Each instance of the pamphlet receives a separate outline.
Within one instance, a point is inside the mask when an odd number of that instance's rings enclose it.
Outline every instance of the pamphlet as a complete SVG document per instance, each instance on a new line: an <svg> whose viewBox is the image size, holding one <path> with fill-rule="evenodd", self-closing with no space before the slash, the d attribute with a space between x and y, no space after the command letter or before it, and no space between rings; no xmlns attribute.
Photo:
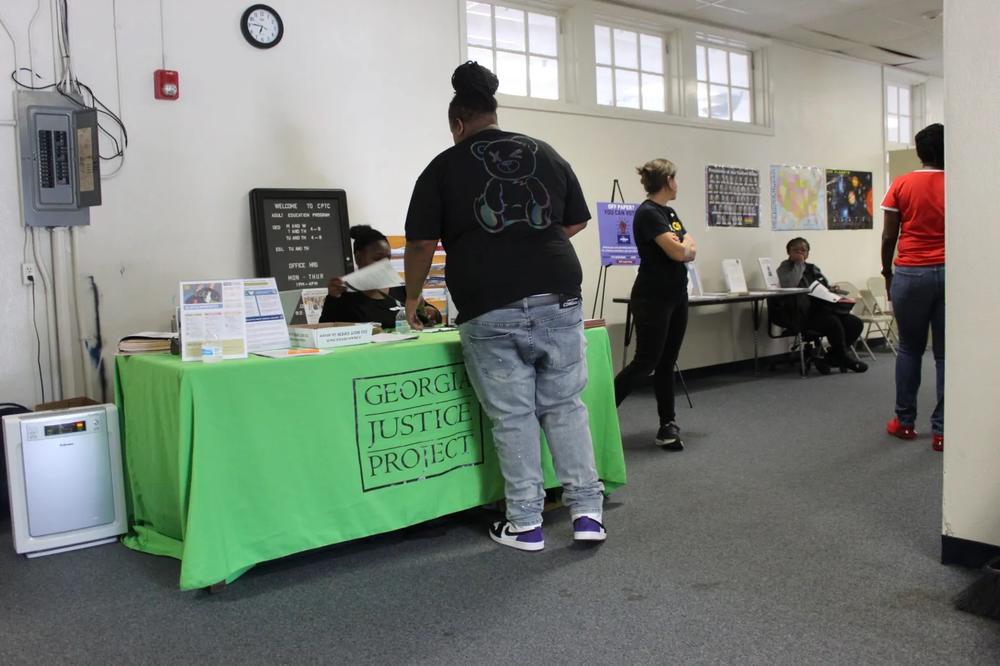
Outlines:
<svg viewBox="0 0 1000 666"><path fill-rule="evenodd" d="M308 324L315 324L319 323L320 318L328 291L326 288L308 288L301 290L301 299L306 318Z"/></svg>
<svg viewBox="0 0 1000 666"><path fill-rule="evenodd" d="M341 277L350 290L359 291L382 289L399 286L403 284L398 273L393 267L389 259L383 259Z"/></svg>
<svg viewBox="0 0 1000 666"><path fill-rule="evenodd" d="M392 343L415 339L419 338L419 334L413 333L408 334L388 333L379 333L371 336L371 342L383 344L386 343Z"/></svg>
<svg viewBox="0 0 1000 666"><path fill-rule="evenodd" d="M243 279L245 304L247 351L254 353L267 350L286 349L290 347L289 335L275 278Z"/></svg>
<svg viewBox="0 0 1000 666"><path fill-rule="evenodd" d="M748 291L741 260L738 258L733 259L723 259L722 265L724 276L729 293L747 293Z"/></svg>
<svg viewBox="0 0 1000 666"><path fill-rule="evenodd" d="M776 290L781 288L780 281L773 265L771 258L767 257L760 257L758 261L766 289Z"/></svg>
<svg viewBox="0 0 1000 666"><path fill-rule="evenodd" d="M703 290L698 270L693 261L686 263L686 267L688 280L687 289L689 298L702 296Z"/></svg>
<svg viewBox="0 0 1000 666"><path fill-rule="evenodd" d="M243 280L238 280L184 281L179 283L180 309L180 328L182 344L182 361L202 360L202 344L220 348L223 359L247 358L246 310Z"/></svg>

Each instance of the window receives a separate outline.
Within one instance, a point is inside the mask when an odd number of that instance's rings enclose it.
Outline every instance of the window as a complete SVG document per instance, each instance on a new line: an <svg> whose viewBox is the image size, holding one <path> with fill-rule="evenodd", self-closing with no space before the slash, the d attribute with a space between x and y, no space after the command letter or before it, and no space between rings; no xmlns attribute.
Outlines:
<svg viewBox="0 0 1000 666"><path fill-rule="evenodd" d="M663 37L599 25L594 26L596 65L597 102L602 105L664 112L666 110L664 76L664 42Z"/></svg>
<svg viewBox="0 0 1000 666"><path fill-rule="evenodd" d="M911 91L910 87L888 84L886 94L886 117L887 141L891 143L909 144L911 142L912 122Z"/></svg>
<svg viewBox="0 0 1000 666"><path fill-rule="evenodd" d="M488 3L467 1L466 6L467 57L492 70L499 79L499 93L547 99L559 99L558 29L556 16Z"/></svg>
<svg viewBox="0 0 1000 666"><path fill-rule="evenodd" d="M725 120L746 123L752 123L753 102L751 92L753 85L751 73L751 54L747 51L711 43L697 43L696 50L698 112L699 117Z"/></svg>

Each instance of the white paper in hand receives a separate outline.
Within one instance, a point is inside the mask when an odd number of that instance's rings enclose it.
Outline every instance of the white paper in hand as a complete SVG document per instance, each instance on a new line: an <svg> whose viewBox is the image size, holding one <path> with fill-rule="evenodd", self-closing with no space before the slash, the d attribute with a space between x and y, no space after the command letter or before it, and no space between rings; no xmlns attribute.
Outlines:
<svg viewBox="0 0 1000 666"><path fill-rule="evenodd" d="M853 299L847 298L830 290L818 281L814 281L809 287L809 296L831 303L854 303Z"/></svg>
<svg viewBox="0 0 1000 666"><path fill-rule="evenodd" d="M350 290L357 291L362 291L378 289L384 289L404 285L399 275L392 265L389 259L384 259L341 277Z"/></svg>

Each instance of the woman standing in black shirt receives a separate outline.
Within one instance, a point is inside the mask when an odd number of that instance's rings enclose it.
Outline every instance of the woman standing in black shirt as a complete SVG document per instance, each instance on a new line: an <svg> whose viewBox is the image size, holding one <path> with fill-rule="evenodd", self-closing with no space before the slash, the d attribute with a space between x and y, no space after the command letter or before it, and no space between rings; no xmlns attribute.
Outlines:
<svg viewBox="0 0 1000 666"><path fill-rule="evenodd" d="M319 322L377 322L385 329L395 328L398 309L405 306L405 286L363 291L347 291L347 286L339 276L329 280L328 292ZM354 241L353 246L355 265L359 269L381 260L391 258L391 249L387 239L381 232L367 225L357 225L350 228L350 236ZM424 325L440 324L443 318L437 309L421 300L421 306L418 310L418 317Z"/></svg>
<svg viewBox="0 0 1000 666"><path fill-rule="evenodd" d="M633 231L641 263L631 294L631 307L635 323L636 351L632 362L619 373L615 380L616 404L620 405L636 385L655 370L654 385L660 426L655 439L657 445L670 450L683 450L683 445L676 420L674 401L674 368L686 329L688 316L687 275L686 263L694 260L696 252L695 242L668 203L677 196L676 166L666 159L655 159L637 169L648 198L637 208L633 222Z"/></svg>

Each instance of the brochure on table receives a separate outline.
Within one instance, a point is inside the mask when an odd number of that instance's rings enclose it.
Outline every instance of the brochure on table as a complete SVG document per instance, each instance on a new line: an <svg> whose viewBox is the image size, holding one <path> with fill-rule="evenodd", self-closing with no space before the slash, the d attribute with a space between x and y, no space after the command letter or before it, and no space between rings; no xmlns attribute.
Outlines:
<svg viewBox="0 0 1000 666"><path fill-rule="evenodd" d="M757 258L766 289L774 290L781 289L780 281L773 265L772 259L768 257Z"/></svg>
<svg viewBox="0 0 1000 666"><path fill-rule="evenodd" d="M748 293L748 290L742 265L741 259L736 258L734 259L723 259L722 266L725 280L729 293L737 293L741 294Z"/></svg>
<svg viewBox="0 0 1000 666"><path fill-rule="evenodd" d="M688 262L686 265L687 275L688 279L687 290L689 298L694 297L699 297L703 295L703 290L698 270L694 262Z"/></svg>
<svg viewBox="0 0 1000 666"><path fill-rule="evenodd" d="M325 301L328 291L326 288L308 288L301 290L301 299L308 325L319 323Z"/></svg>
<svg viewBox="0 0 1000 666"><path fill-rule="evenodd" d="M289 334L275 278L244 279L244 288L246 320L247 351L251 353L270 350L286 349L290 347Z"/></svg>
<svg viewBox="0 0 1000 666"><path fill-rule="evenodd" d="M180 325L182 345L181 354L184 361L202 360L202 345L209 344L220 347L223 359L247 358L247 337L244 280L183 281L179 283Z"/></svg>

